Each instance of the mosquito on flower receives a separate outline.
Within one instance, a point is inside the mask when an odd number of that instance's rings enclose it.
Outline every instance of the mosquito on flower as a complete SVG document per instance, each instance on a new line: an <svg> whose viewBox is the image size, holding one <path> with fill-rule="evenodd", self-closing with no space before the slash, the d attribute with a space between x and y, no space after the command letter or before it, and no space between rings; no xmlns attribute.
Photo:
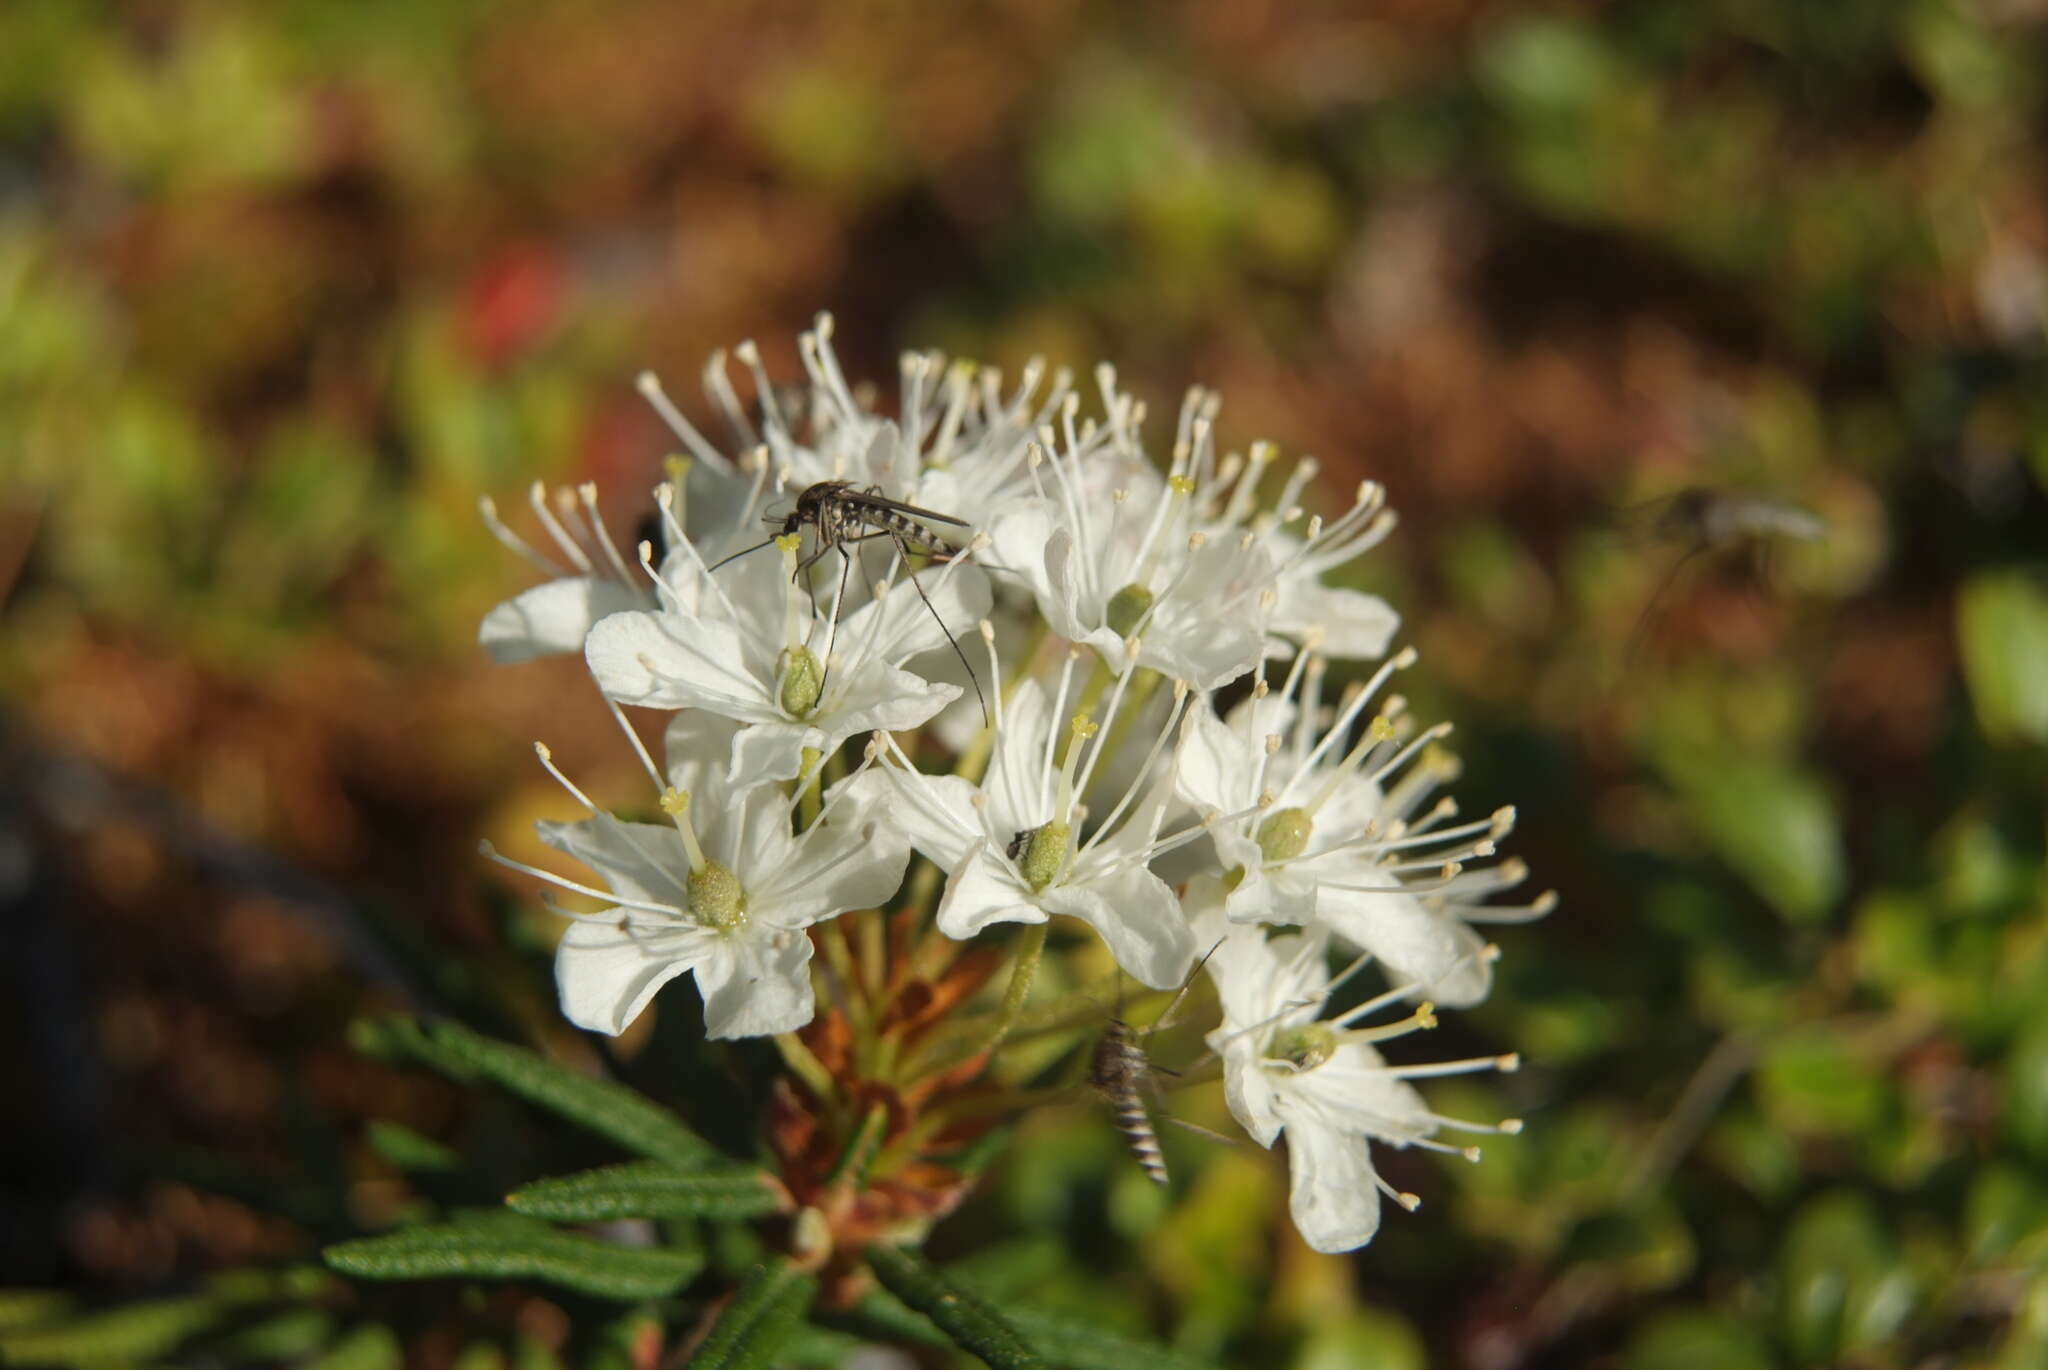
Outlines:
<svg viewBox="0 0 2048 1370"><path fill-rule="evenodd" d="M875 486L859 487L847 480L815 482L799 493L794 508L782 520L778 535L731 553L711 566L711 571L809 527L816 543L813 551L797 563L795 575L800 576L829 553L837 551L841 557L840 596L855 558L845 549L878 538L889 538L906 565L914 555L940 562L951 560L959 552L940 538L932 525L968 528L966 520L887 497ZM971 663L914 575L908 578L964 668L980 703L984 726L989 720L987 702Z"/></svg>
<svg viewBox="0 0 2048 1370"><path fill-rule="evenodd" d="M1214 945L1195 966L1160 1016L1142 1032L1133 1029L1119 1012L1110 1019L1091 1056L1088 1082L1109 1102L1135 1159L1156 1185L1167 1186L1170 1176L1148 1108L1148 1098L1156 1099L1159 1093L1157 1075L1179 1073L1151 1062L1148 1050L1150 1038L1167 1024L1184 999L1194 979L1215 949ZM1170 1122L1227 1144L1231 1140L1182 1120L1168 1118Z"/></svg>

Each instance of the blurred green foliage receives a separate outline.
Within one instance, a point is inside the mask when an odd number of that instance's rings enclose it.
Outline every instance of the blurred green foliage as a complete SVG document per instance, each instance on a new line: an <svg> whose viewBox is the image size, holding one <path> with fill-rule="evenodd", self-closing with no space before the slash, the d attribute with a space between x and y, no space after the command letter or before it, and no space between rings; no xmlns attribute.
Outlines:
<svg viewBox="0 0 2048 1370"><path fill-rule="evenodd" d="M426 977L483 1029L587 1055L551 1017L538 915L487 899L469 853L479 832L510 848L545 804L518 744L595 705L572 671L483 672L471 644L478 614L521 582L474 514L535 478L594 481L628 533L665 447L628 381L653 365L679 394L711 348L758 335L780 374L812 309L834 307L851 372L887 382L900 346L1118 365L1161 414L1190 380L1221 389L1225 436L1316 452L1333 481L1384 480L1405 525L1369 568L1424 652L1422 712L1460 721L1468 808L1520 805L1516 850L1565 901L1548 923L1505 930L1500 991L1446 1031L1528 1063L1514 1079L1433 1095L1459 1116L1527 1115L1476 1167L1393 1158L1395 1180L1428 1200L1351 1264L1312 1257L1284 1234L1285 1181L1262 1157L1169 1140L1180 1185L1164 1203L1087 1109L1047 1112L938 1239L991 1294L1242 1365L1759 1367L2048 1365L2048 378L2042 332L2048 298L2048 11L2017 0L1896 0L1845 6L1646 0L1597 5L1022 4L977 7L666 5L11 0L0 28L0 699L50 745L159 785L237 839L314 871L406 933ZM81 1134L55 1106L26 1108L5 1167L75 1206L14 1194L13 1283L80 1285L85 1308L0 1298L0 1353L21 1364L157 1358L194 1336L225 1361L367 1366L551 1364L558 1324L483 1297L286 1315L193 1282L226 1263L294 1257L399 1210L447 1213L497 1196L432 1189L452 1146L510 1190L569 1145L497 1103L417 1092L346 1058L339 1025L386 995L179 863L122 863L117 825L77 839L76 941L97 948L68 1006L34 1023L101 1062L109 1096ZM1693 486L1803 506L1828 523L1815 545L1721 543L1655 526L1672 493ZM152 1182L239 1178L236 1203L284 1223L259 1242L201 1236ZM680 1006L620 1068L670 1095L733 1066L679 1054ZM637 1364L646 1318L582 1321L587 1364ZM55 1067L21 1011L4 1044L54 1080ZM759 1250L710 1253L735 1278ZM157 1301L91 1310L161 1284Z"/></svg>

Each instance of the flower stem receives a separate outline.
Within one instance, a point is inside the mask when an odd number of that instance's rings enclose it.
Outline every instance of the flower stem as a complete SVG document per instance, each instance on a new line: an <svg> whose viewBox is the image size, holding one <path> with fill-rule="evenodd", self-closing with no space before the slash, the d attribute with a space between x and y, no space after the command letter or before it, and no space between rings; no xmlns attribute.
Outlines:
<svg viewBox="0 0 2048 1370"><path fill-rule="evenodd" d="M776 1045L789 1069L824 1103L830 1105L836 1101L836 1088L831 1074L794 1031L774 1034Z"/></svg>

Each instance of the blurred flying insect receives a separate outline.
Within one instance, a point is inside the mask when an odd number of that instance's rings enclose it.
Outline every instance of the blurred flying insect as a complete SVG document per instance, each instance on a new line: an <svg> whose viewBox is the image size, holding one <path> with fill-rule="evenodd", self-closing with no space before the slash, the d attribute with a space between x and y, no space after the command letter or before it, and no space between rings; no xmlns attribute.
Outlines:
<svg viewBox="0 0 2048 1370"><path fill-rule="evenodd" d="M1142 1032L1133 1029L1118 1013L1112 1016L1097 1042L1090 1061L1089 1082L1112 1106L1118 1130L1124 1135L1131 1152L1148 1177L1161 1187L1169 1184L1169 1172L1147 1104L1159 1099L1158 1075L1178 1076L1177 1072L1152 1062L1147 1048L1152 1035L1167 1024L1192 985L1195 976L1215 950L1213 946L1195 966L1160 1016ZM1230 1139L1180 1119L1167 1118L1169 1122L1227 1144Z"/></svg>
<svg viewBox="0 0 2048 1370"><path fill-rule="evenodd" d="M1827 523L1818 515L1802 507L1737 490L1690 487L1630 511L1640 516L1650 538L1683 548L1646 601L1630 637L1624 661L1632 661L1642 645L1659 606L1686 568L1708 554L1747 553L1758 579L1768 579L1769 561L1776 547L1787 542L1816 543L1827 536Z"/></svg>
<svg viewBox="0 0 2048 1370"><path fill-rule="evenodd" d="M935 526L970 527L963 519L889 498L876 486L857 487L852 481L836 480L814 483L800 492L790 513L784 517L776 535L728 555L710 567L711 571L809 527L815 548L796 565L798 578L829 553L838 551L842 562L838 602L843 598L847 576L855 558L846 548L879 538L890 538L905 564L918 555L940 562L950 561L959 553L936 533ZM985 726L989 719L986 700L971 663L915 575L907 577L965 669L979 701Z"/></svg>

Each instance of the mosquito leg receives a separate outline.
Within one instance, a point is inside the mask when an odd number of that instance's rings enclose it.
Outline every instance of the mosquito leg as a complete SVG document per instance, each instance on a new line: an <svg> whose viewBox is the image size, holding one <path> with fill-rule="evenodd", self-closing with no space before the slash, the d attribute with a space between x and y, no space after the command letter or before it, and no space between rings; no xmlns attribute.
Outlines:
<svg viewBox="0 0 2048 1370"><path fill-rule="evenodd" d="M836 641L836 633L848 579L851 559L842 545L839 549L842 562L841 576L832 606L831 618L828 625L822 671L819 678L819 699L823 698L824 690L829 681Z"/></svg>
<svg viewBox="0 0 2048 1370"><path fill-rule="evenodd" d="M972 665L961 648L956 638L937 611L914 573L908 579L941 629L954 653L966 670L980 705L984 728L989 725L990 717L986 700ZM907 540L901 532L892 525L888 529L889 535L894 538L899 552L903 557L907 568L912 553Z"/></svg>
<svg viewBox="0 0 2048 1370"><path fill-rule="evenodd" d="M1233 1147L1238 1145L1240 1139L1230 1137L1185 1120L1170 1116L1163 1116L1162 1120L1172 1125L1219 1143Z"/></svg>
<svg viewBox="0 0 2048 1370"><path fill-rule="evenodd" d="M1223 939L1219 938L1191 969L1173 998L1159 1016L1146 1030L1142 1040L1149 1040L1151 1035L1167 1025L1174 1013L1181 1004L1201 969L1220 947Z"/></svg>

